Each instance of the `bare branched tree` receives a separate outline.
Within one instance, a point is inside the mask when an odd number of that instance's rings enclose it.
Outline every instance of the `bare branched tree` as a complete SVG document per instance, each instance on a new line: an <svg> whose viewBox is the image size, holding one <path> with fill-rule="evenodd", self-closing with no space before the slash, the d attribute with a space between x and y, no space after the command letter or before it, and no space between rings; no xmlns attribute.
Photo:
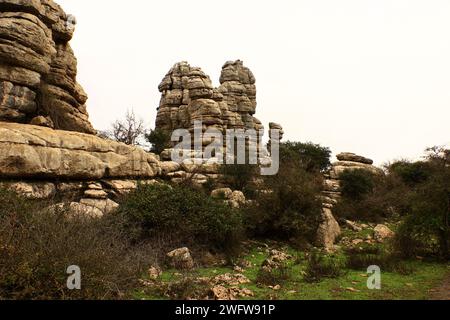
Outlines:
<svg viewBox="0 0 450 320"><path fill-rule="evenodd" d="M136 116L133 110L127 112L123 120L117 120L112 124L112 128L106 133L110 138L116 141L124 143L128 145L140 145L140 139L144 136L146 132L144 123L143 119Z"/></svg>

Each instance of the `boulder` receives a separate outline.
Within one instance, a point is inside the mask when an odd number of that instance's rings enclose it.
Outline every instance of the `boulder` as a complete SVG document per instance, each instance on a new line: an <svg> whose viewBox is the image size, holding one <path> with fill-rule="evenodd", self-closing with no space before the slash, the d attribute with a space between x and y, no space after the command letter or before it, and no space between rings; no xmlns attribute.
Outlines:
<svg viewBox="0 0 450 320"><path fill-rule="evenodd" d="M148 275L151 281L152 280L157 280L162 274L162 270L160 268L153 266L151 267L150 267L148 271Z"/></svg>
<svg viewBox="0 0 450 320"><path fill-rule="evenodd" d="M119 206L117 203L109 199L98 199L84 198L80 200L81 204L99 209L102 213L107 214L112 212L118 208Z"/></svg>
<svg viewBox="0 0 450 320"><path fill-rule="evenodd" d="M233 191L229 188L222 188L214 190L211 192L211 196L216 199L228 200L232 197L233 193Z"/></svg>
<svg viewBox="0 0 450 320"><path fill-rule="evenodd" d="M317 244L322 247L329 251L333 251L336 240L341 234L341 229L338 223L334 217L330 209L324 208L322 214L322 222L317 232Z"/></svg>
<svg viewBox="0 0 450 320"><path fill-rule="evenodd" d="M88 198L97 199L107 199L108 194L105 191L101 190L95 190L89 189L84 192L84 196Z"/></svg>
<svg viewBox="0 0 450 320"><path fill-rule="evenodd" d="M185 270L189 270L193 268L194 268L194 261L192 257L189 249L185 247L186 248L180 248L172 251L167 254L168 261L170 266L177 269Z"/></svg>
<svg viewBox="0 0 450 320"><path fill-rule="evenodd" d="M103 211L93 206L88 205L76 202L69 203L60 203L52 206L47 209L52 212L56 213L60 212L69 213L69 216L85 216L93 218L99 218L103 217L104 213Z"/></svg>
<svg viewBox="0 0 450 320"><path fill-rule="evenodd" d="M376 241L380 242L384 242L385 240L393 238L395 235L395 234L390 228L385 225L381 224L378 224L374 229L374 237Z"/></svg>
<svg viewBox="0 0 450 320"><path fill-rule="evenodd" d="M44 182L13 182L11 183L3 183L2 185L7 188L28 199L35 200L44 200L49 199L55 196L57 191L56 187L54 183Z"/></svg>
<svg viewBox="0 0 450 320"><path fill-rule="evenodd" d="M337 159L340 161L347 161L354 162L371 165L374 163L373 160L367 158L353 153L348 152L344 152L337 155Z"/></svg>
<svg viewBox="0 0 450 320"><path fill-rule="evenodd" d="M345 220L345 223L347 227L356 232L359 232L363 230L363 228L355 222L349 220Z"/></svg>

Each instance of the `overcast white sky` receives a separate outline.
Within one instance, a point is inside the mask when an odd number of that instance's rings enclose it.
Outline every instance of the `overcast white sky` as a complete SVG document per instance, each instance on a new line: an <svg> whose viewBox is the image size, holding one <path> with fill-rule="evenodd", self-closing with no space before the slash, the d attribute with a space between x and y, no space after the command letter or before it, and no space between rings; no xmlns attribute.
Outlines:
<svg viewBox="0 0 450 320"><path fill-rule="evenodd" d="M169 1L121 0L56 0L67 12L75 15L78 23L72 45L78 59L79 74L78 79L89 95L88 108L91 120L97 129L105 129L131 107L153 127L160 96L157 87L163 77L175 62L186 60L192 65L201 67L217 86L222 64L228 60L241 59L254 73L257 79L258 97L257 117L267 126L269 121L279 122L284 126L287 140L312 141L330 147L334 152L351 151L373 158L377 163L405 157L418 158L426 146L450 144L450 0L287 0L268 1L260 0L173 0Z"/></svg>

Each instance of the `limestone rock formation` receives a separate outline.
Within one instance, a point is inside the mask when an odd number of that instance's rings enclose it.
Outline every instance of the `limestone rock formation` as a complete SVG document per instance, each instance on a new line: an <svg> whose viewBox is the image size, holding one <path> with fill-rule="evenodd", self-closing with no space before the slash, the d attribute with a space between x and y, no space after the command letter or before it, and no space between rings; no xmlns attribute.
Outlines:
<svg viewBox="0 0 450 320"><path fill-rule="evenodd" d="M261 122L253 116L256 111L256 91L255 78L251 71L243 65L242 61L237 60L233 62L227 62L223 67L220 79L220 87L214 88L210 78L200 68L192 67L186 62L182 62L175 64L165 77L159 87L162 96L156 120L156 128L165 131L170 135L175 129L182 129L193 130L195 121L202 121L204 133L208 128L215 128L224 133L226 129L251 129L258 130L263 129ZM206 145L212 141L203 141Z"/></svg>
<svg viewBox="0 0 450 320"><path fill-rule="evenodd" d="M323 197L324 208L332 209L335 204L340 200L341 196L341 189L340 182L339 178L342 173L347 170L366 170L371 173L377 175L382 175L384 174L383 170L373 165L373 160L367 158L362 156L347 152L336 155L339 161L332 164L332 168L328 174L326 174L325 178Z"/></svg>
<svg viewBox="0 0 450 320"><path fill-rule="evenodd" d="M341 200L341 190L340 175L347 170L366 170L376 175L380 175L384 174L383 170L373 165L373 160L367 158L353 153L346 152L337 155L338 162L333 163L330 171L325 175L324 186L324 191L322 192L323 214L323 222L318 231L318 242L328 250L332 247L336 238L340 233L339 225L333 215L332 209Z"/></svg>
<svg viewBox="0 0 450 320"><path fill-rule="evenodd" d="M58 129L88 133L96 133L89 121L86 107L87 95L76 80L77 72L77 61L69 44L74 31L75 19L64 12L59 5L50 0L0 0L0 121L27 123L51 127Z"/></svg>
<svg viewBox="0 0 450 320"><path fill-rule="evenodd" d="M324 208L322 214L322 222L318 229L317 236L317 244L322 247L329 251L333 251L336 240L341 234L341 229L338 223L334 217L332 212L329 208Z"/></svg>
<svg viewBox="0 0 450 320"><path fill-rule="evenodd" d="M5 178L28 179L32 178L45 179L54 179L91 180L138 177L142 179L152 178L160 173L159 160L153 155L137 147L133 147L120 143L99 138L95 136L76 132L63 131L42 127L13 123L0 122L0 172L0 177Z"/></svg>
<svg viewBox="0 0 450 320"><path fill-rule="evenodd" d="M373 160L367 158L359 155L353 154L355 153L343 152L345 153L341 153L336 156L339 161L347 161L365 164L371 165L373 164Z"/></svg>
<svg viewBox="0 0 450 320"><path fill-rule="evenodd" d="M376 175L382 175L385 173L381 169L373 165L373 160L367 158L356 154L346 152L348 153L342 153L337 156L338 162L333 163L331 172L330 173L332 179L339 179L340 174L347 170L357 170L359 169L366 170Z"/></svg>
<svg viewBox="0 0 450 320"><path fill-rule="evenodd" d="M188 270L193 268L195 264L190 251L188 248L184 247L185 248L180 248L167 253L168 262L171 267L178 269L184 270Z"/></svg>

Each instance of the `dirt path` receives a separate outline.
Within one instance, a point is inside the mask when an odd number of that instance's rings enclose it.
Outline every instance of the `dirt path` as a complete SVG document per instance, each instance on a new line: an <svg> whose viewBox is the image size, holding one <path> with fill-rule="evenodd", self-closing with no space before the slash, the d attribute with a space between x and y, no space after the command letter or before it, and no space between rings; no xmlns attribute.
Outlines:
<svg viewBox="0 0 450 320"><path fill-rule="evenodd" d="M438 287L432 290L430 290L430 299L433 300L450 300L450 273L444 280L442 284Z"/></svg>

